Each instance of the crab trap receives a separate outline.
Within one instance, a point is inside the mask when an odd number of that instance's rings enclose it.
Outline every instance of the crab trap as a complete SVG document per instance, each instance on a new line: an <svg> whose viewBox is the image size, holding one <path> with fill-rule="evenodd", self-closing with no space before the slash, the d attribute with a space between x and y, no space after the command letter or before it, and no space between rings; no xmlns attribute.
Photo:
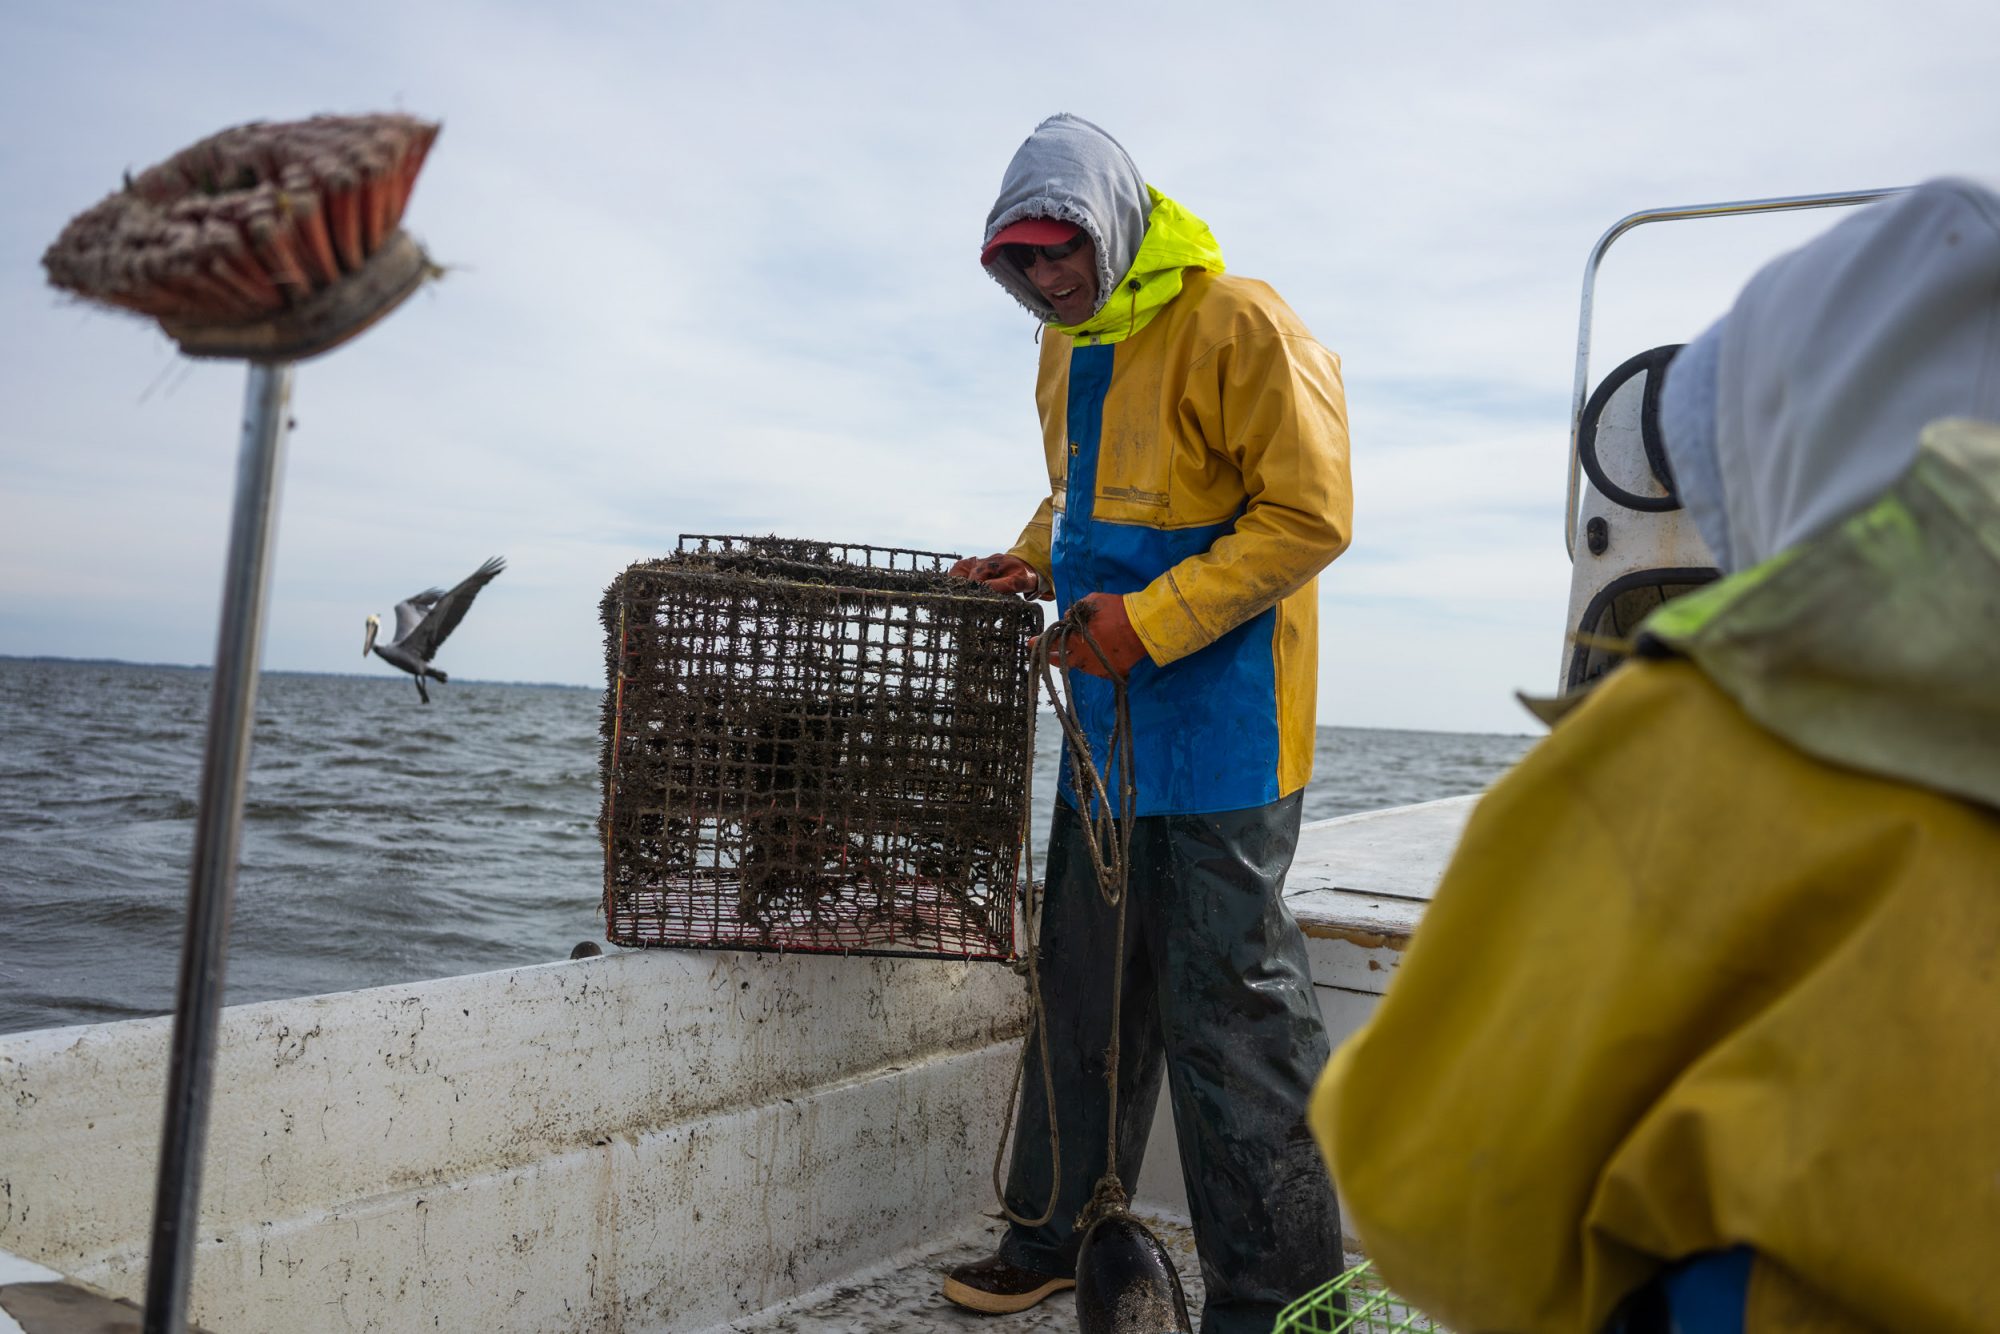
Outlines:
<svg viewBox="0 0 2000 1334"><path fill-rule="evenodd" d="M627 568L603 599L607 677L601 768L607 938L618 945L874 953L998 960L1013 956L1015 887L1025 823L1036 694L1027 641L1042 626L1039 607L945 575L955 556L900 549L782 539L683 535L674 554Z"/></svg>

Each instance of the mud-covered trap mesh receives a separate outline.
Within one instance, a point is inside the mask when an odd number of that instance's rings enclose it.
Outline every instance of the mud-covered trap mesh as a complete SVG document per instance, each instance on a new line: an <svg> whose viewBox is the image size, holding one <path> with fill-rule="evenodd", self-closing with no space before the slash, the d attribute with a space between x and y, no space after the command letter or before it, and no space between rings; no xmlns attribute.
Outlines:
<svg viewBox="0 0 2000 1334"><path fill-rule="evenodd" d="M1039 607L945 575L953 556L897 549L768 538L684 536L673 555L628 567L607 591L601 610L608 648L601 805L608 939L622 945L865 952L984 959L1012 957L1015 890L1032 748L1034 685L1026 642L1042 625Z"/></svg>

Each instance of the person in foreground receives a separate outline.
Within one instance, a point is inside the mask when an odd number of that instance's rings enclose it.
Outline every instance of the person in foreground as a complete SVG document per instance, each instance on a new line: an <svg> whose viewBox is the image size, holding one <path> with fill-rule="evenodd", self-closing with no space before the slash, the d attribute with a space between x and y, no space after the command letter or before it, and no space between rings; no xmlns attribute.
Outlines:
<svg viewBox="0 0 2000 1334"><path fill-rule="evenodd" d="M1876 205L1759 272L1721 323L1682 350L1668 369L1660 422L1678 491L1727 578L1662 607L1638 631L1635 657L1606 678L1481 802L1379 1011L1335 1056L1316 1090L1312 1117L1360 1239L1392 1287L1453 1329L1524 1331L1992 1330L2000 1327L2000 428L2000 201L1986 185L1946 179Z"/></svg>
<svg viewBox="0 0 2000 1334"><path fill-rule="evenodd" d="M1344 398L1338 363L1266 284L1224 274L1221 253L1206 224L1147 184L1123 148L1094 124L1063 114L1042 123L1012 159L985 229L981 260L990 274L1043 323L1036 385L1051 491L1010 552L961 563L954 572L1005 590L1091 605L1090 631L1129 686L1136 792L1121 1042L1118 1175L1134 1183L1165 1066L1206 1290L1204 1334L1268 1331L1282 1303L1339 1270L1340 1232L1332 1188L1303 1121L1311 1086L1328 1050L1298 926L1281 900L1313 758L1317 631L1315 575L1348 545L1352 508ZM1038 1062L1028 1064L1006 1195L1011 1212L1029 1219L1055 1207L1042 1226L1011 1223L996 1258L949 1274L944 1295L978 1311L1018 1311L1071 1284L1079 1241L1073 1223L1106 1167L1106 1073L1115 914L1102 903L1082 840L1077 786L1067 753L1050 841L1040 963L1060 1140L1060 1180L1052 1178L1049 1113ZM1112 731L1113 685L1093 658L1076 678L1076 705L1100 765Z"/></svg>

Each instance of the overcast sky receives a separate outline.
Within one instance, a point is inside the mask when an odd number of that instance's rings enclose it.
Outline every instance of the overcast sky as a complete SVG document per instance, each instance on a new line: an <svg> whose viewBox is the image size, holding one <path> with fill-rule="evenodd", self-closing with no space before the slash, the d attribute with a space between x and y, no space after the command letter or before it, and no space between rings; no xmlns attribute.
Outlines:
<svg viewBox="0 0 2000 1334"><path fill-rule="evenodd" d="M1033 401L1034 324L976 264L981 227L1006 161L1040 118L1063 109L1121 138L1151 182L1210 222L1232 271L1269 280L1345 364L1357 499L1355 544L1322 578L1322 724L1529 732L1511 692L1554 685L1569 572L1560 530L1579 284L1590 245L1619 216L1652 206L1905 184L1937 174L2000 171L2000 5L1968 3L1119 4L1028 6L910 4L6 4L0 20L0 652L205 663L212 654L244 369L183 361L151 326L68 303L44 285L38 257L67 221L135 170L229 124L337 111L401 110L444 121L405 223L452 272L358 342L299 368L265 660L269 668L372 672L408 692L386 663L359 660L364 615L503 553L509 561L438 658L464 678L601 683L597 598L618 570L692 532L763 533L980 553L1008 546L1045 486ZM1618 244L1602 275L1595 366L1699 332L1758 263L1837 220L1820 214L1645 227Z"/></svg>

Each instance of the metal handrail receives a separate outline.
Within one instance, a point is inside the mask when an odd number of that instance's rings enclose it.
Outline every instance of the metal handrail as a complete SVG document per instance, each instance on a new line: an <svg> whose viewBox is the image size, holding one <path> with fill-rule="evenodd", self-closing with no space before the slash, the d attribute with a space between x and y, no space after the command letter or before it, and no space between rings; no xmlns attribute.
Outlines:
<svg viewBox="0 0 2000 1334"><path fill-rule="evenodd" d="M1580 428L1588 393L1589 366L1595 281L1600 263L1613 242L1637 226L1652 222L1836 207L1866 203L1905 192L1909 186L1878 189L1724 202L1642 210L1628 215L1609 227L1594 245L1586 264L1583 282L1572 399L1567 498L1564 516L1566 551L1574 559L1580 483Z"/></svg>

